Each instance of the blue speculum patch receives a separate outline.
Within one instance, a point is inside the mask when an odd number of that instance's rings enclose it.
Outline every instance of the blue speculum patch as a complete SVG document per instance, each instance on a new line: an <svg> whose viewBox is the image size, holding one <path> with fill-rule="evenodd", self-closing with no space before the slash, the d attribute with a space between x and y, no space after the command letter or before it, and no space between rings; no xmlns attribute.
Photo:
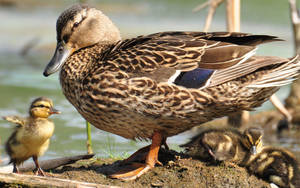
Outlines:
<svg viewBox="0 0 300 188"><path fill-rule="evenodd" d="M182 86L189 88L199 88L203 86L204 86L207 81L211 76L214 71L214 70L198 68L188 72L181 72L177 78L175 79L174 84Z"/></svg>

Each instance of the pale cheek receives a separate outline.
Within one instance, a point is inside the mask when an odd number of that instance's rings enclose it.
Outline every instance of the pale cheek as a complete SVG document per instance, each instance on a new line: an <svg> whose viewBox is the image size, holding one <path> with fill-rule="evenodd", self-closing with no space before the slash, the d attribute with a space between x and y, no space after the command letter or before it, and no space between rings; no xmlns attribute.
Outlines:
<svg viewBox="0 0 300 188"><path fill-rule="evenodd" d="M47 118L49 115L49 113L45 111L34 111L33 113L35 117Z"/></svg>

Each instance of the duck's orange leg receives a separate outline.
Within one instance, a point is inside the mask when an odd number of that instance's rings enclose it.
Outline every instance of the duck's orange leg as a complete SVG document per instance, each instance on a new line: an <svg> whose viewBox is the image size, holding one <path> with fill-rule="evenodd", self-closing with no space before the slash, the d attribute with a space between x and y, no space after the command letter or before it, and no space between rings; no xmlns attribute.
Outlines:
<svg viewBox="0 0 300 188"><path fill-rule="evenodd" d="M149 146L146 146L140 149L134 153L129 157L121 162L121 164L124 164L132 162L136 162L145 161L150 149L151 145L147 145ZM169 150L169 148L166 142L166 138L163 138L161 142L161 145L165 145L164 146L166 150ZM162 166L162 165L158 160L158 164Z"/></svg>
<svg viewBox="0 0 300 188"><path fill-rule="evenodd" d="M150 147L147 155L145 163L133 163L125 166L125 168L115 174L110 175L111 178L115 178L127 181L128 180L133 180L145 173L156 165L154 164L161 164L158 160L158 153L163 139L161 133L157 132L155 132L152 137L152 144L143 148L139 150L130 157L129 156L128 161L130 161L138 156L138 153L142 151L143 152L149 147Z"/></svg>
<svg viewBox="0 0 300 188"><path fill-rule="evenodd" d="M146 146L140 149L134 153L126 159L125 159L120 163L122 164L126 164L132 162L136 162L145 161L146 159L147 154L149 153L150 147L152 145L147 145L149 146Z"/></svg>

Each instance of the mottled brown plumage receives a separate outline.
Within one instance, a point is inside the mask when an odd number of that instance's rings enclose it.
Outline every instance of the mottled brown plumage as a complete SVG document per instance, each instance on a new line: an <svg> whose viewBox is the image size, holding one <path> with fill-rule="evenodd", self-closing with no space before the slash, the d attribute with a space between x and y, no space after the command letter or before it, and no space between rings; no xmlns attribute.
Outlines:
<svg viewBox="0 0 300 188"><path fill-rule="evenodd" d="M50 142L50 138L53 134L54 130L54 123L47 118L53 114L58 114L59 112L53 108L53 104L51 100L47 98L43 97L39 97L32 102L29 111L29 117L24 118L16 116L6 116L2 118L8 121L17 124L16 128L7 141L5 147L6 151L10 158L10 163L13 163L14 167L13 173L20 173L17 166L21 164L26 160L32 157L36 165L37 169L37 174L44 175L43 171L40 167L38 161L38 157L44 154L44 153L48 148Z"/></svg>
<svg viewBox="0 0 300 188"><path fill-rule="evenodd" d="M223 161L232 162L237 164L241 166L245 166L248 161L258 152L262 149L262 129L252 127L247 129L242 134L238 129L230 128L207 128L202 130L187 143L181 146L185 148L185 152L193 157L203 159L201 160L216 161Z"/></svg>
<svg viewBox="0 0 300 188"><path fill-rule="evenodd" d="M241 110L250 110L262 104L282 85L289 84L298 73L299 64L296 58L289 59L274 57L253 56L257 45L266 42L280 40L273 36L236 33L217 32L213 33L193 32L164 32L128 39L122 41L117 27L101 11L81 5L75 5L62 13L57 22L57 47L54 55L44 71L44 75L48 76L61 68L60 77L63 92L66 97L76 108L81 115L99 129L113 133L129 139L157 139L149 149L158 147L165 138L175 135L207 121ZM146 165L148 170L154 166L153 161L158 161L152 157L158 154L154 152ZM142 172L127 179L133 179L142 174L144 170Z"/></svg>
<svg viewBox="0 0 300 188"><path fill-rule="evenodd" d="M273 183L280 187L285 188L295 188L300 187L300 175L299 164L296 159L294 155L289 151L285 149L267 146L250 161L248 162L247 167L250 173L253 173L271 183Z"/></svg>

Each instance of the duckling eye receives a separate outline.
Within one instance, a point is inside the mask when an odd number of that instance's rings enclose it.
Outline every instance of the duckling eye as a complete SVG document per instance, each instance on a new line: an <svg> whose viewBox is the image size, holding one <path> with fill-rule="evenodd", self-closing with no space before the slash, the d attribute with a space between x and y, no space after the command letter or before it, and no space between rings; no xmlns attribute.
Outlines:
<svg viewBox="0 0 300 188"><path fill-rule="evenodd" d="M49 107L42 104L40 105L34 106L36 107L45 108L49 108Z"/></svg>
<svg viewBox="0 0 300 188"><path fill-rule="evenodd" d="M80 22L75 22L73 25L74 28L78 27L79 23Z"/></svg>

